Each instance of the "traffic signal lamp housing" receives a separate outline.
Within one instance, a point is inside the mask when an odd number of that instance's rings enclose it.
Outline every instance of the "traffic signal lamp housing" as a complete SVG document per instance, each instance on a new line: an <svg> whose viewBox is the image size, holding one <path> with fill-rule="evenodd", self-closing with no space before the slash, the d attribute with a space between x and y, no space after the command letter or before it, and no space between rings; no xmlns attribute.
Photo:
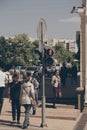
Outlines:
<svg viewBox="0 0 87 130"><path fill-rule="evenodd" d="M49 56L53 56L54 53L52 49L48 49L47 52L48 57Z"/></svg>
<svg viewBox="0 0 87 130"><path fill-rule="evenodd" d="M54 52L51 48L46 50L45 48L45 58L44 56L45 60L44 59L46 66L52 66L54 62L53 57L52 57L54 53Z"/></svg>

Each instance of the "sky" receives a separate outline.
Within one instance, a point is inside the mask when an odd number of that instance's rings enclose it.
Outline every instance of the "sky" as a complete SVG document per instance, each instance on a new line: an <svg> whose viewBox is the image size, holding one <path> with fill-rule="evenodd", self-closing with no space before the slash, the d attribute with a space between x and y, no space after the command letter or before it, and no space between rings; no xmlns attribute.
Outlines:
<svg viewBox="0 0 87 130"><path fill-rule="evenodd" d="M80 18L77 12L72 14L69 12L72 10L73 6L80 7L81 7L82 3L82 0L0 0L0 36L10 37L15 35L25 33L30 36L34 38L38 37L37 36L37 29L38 23L40 20L40 18L43 18L45 20L47 27L46 37L49 38L55 38L59 39L64 38L75 38L76 36L76 31L79 31L80 29Z"/></svg>

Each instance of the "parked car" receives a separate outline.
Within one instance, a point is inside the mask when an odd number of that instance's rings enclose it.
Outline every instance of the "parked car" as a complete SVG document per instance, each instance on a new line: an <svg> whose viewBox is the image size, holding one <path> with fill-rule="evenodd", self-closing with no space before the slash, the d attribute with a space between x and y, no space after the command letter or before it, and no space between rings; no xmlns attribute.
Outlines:
<svg viewBox="0 0 87 130"><path fill-rule="evenodd" d="M26 72L31 72L31 75L33 75L34 71L38 69L37 68L36 66L30 66L26 68Z"/></svg>

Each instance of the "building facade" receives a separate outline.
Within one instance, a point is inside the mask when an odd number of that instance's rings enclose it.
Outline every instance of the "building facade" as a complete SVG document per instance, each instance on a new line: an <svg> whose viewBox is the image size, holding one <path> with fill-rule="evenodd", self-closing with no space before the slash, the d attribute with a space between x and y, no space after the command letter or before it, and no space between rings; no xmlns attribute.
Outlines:
<svg viewBox="0 0 87 130"><path fill-rule="evenodd" d="M78 49L76 41L72 39L47 39L45 42L46 47L47 45L53 47L57 44L59 43L64 45L65 49L71 52L77 53L78 51Z"/></svg>

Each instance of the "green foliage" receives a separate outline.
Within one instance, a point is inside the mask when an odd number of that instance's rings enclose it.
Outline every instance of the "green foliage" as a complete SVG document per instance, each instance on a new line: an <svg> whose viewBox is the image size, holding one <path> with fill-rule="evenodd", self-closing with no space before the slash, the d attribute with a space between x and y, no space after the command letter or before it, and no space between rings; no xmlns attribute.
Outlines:
<svg viewBox="0 0 87 130"><path fill-rule="evenodd" d="M39 45L38 41L30 42L28 36L25 34L20 34L16 35L14 38L10 38L7 40L3 37L1 35L0 40L0 63L2 63L4 68L7 69L13 68L17 66L27 66L35 64L37 64L38 58L37 54L36 56L35 54L35 50L38 46Z"/></svg>
<svg viewBox="0 0 87 130"><path fill-rule="evenodd" d="M55 59L57 59L58 63L69 62L71 62L73 58L73 53L72 53L68 51L64 48L64 44L60 43L59 43L55 45Z"/></svg>
<svg viewBox="0 0 87 130"><path fill-rule="evenodd" d="M0 64L3 64L4 68L7 69L13 68L17 66L21 66L25 67L34 65L38 65L38 62L40 58L40 55L34 51L37 50L39 46L39 42L35 40L36 41L31 42L29 39L29 38L26 34L22 33L24 34L19 34L17 35L13 38L10 37L7 41L7 39L4 38L6 37L1 36L0 39ZM69 62L72 62L73 58L73 53L72 53L68 51L64 48L64 44L62 43L58 43L57 45L56 43L54 50L55 48L55 59L57 59L58 63L67 62L65 61Z"/></svg>

